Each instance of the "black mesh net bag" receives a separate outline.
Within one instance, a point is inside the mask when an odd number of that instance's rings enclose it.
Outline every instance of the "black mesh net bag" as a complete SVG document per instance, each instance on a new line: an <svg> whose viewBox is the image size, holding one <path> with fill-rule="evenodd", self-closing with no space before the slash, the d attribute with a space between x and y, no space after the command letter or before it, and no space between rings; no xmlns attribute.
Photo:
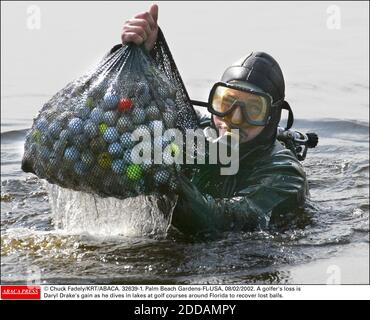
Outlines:
<svg viewBox="0 0 370 320"><path fill-rule="evenodd" d="M182 148L169 138L157 134L170 129L177 129L183 131L197 127L197 117L162 32L159 30L158 39L154 49L149 54L141 47L131 44L122 46L108 54L93 71L72 82L56 94L43 106L26 137L22 167L23 171L33 173L51 183L70 189L119 198L125 198L142 194L174 192L176 188L176 174L183 168L173 160ZM155 160L154 150L160 150L161 161Z"/></svg>

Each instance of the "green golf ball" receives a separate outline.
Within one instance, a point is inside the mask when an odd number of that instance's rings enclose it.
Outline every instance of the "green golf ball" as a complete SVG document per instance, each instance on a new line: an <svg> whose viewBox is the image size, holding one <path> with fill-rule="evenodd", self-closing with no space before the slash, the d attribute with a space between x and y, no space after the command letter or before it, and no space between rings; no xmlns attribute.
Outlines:
<svg viewBox="0 0 370 320"><path fill-rule="evenodd" d="M127 169L126 174L129 179L135 181L140 179L142 175L142 170L140 166L140 165L135 164L131 164Z"/></svg>

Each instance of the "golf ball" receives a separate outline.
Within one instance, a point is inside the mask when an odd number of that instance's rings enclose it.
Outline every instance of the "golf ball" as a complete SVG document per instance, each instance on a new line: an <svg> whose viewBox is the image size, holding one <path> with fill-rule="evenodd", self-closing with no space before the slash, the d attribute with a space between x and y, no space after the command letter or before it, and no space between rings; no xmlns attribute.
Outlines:
<svg viewBox="0 0 370 320"><path fill-rule="evenodd" d="M95 108L91 111L90 115L90 119L94 122L98 124L102 122L103 122L104 114L104 113L101 109L97 108Z"/></svg>
<svg viewBox="0 0 370 320"><path fill-rule="evenodd" d="M57 122L52 122L49 127L48 130L49 135L55 139L59 138L60 134L62 130L62 129L61 125Z"/></svg>
<svg viewBox="0 0 370 320"><path fill-rule="evenodd" d="M85 150L85 151L81 153L81 160L86 166L90 167L94 164L95 160L94 154L89 150Z"/></svg>
<svg viewBox="0 0 370 320"><path fill-rule="evenodd" d="M129 165L126 171L126 174L129 179L135 181L140 179L142 175L142 170L140 166L136 164L132 164L130 165Z"/></svg>
<svg viewBox="0 0 370 320"><path fill-rule="evenodd" d="M90 120L87 120L85 123L84 128L84 132L89 138L93 138L97 136L99 134L99 130L98 125Z"/></svg>
<svg viewBox="0 0 370 320"><path fill-rule="evenodd" d="M132 162L131 155L131 148L130 150L126 150L124 153L122 158L125 163L128 164Z"/></svg>
<svg viewBox="0 0 370 320"><path fill-rule="evenodd" d="M81 162L83 161L78 161L80 162L75 163L74 168L74 172L75 170L76 174L81 175L85 174L87 172L88 168L85 163Z"/></svg>
<svg viewBox="0 0 370 320"><path fill-rule="evenodd" d="M133 129L133 125L131 120L129 116L123 115L118 119L116 127L119 132L120 133L122 134L123 132L130 131Z"/></svg>
<svg viewBox="0 0 370 320"><path fill-rule="evenodd" d="M161 115L160 111L157 106L153 105L149 105L146 110L147 118L150 120L156 120L160 119L160 115Z"/></svg>
<svg viewBox="0 0 370 320"><path fill-rule="evenodd" d="M118 118L118 113L115 111L108 111L104 113L103 121L107 124L107 125L112 127L115 126Z"/></svg>
<svg viewBox="0 0 370 320"><path fill-rule="evenodd" d="M123 173L125 166L125 164L123 160L121 160L115 159L117 160L113 160L112 165L112 171L117 174L119 174Z"/></svg>
<svg viewBox="0 0 370 320"><path fill-rule="evenodd" d="M91 151L95 153L99 153L105 150L107 145L103 138L99 136L100 137L97 137L90 142L90 147Z"/></svg>
<svg viewBox="0 0 370 320"><path fill-rule="evenodd" d="M112 159L110 154L106 152L104 152L98 156L98 160L97 161L100 167L106 169L110 167L112 163Z"/></svg>
<svg viewBox="0 0 370 320"><path fill-rule="evenodd" d="M85 120L89 117L91 110L87 107L83 106L85 107L79 107L76 111L76 116L84 120Z"/></svg>
<svg viewBox="0 0 370 320"><path fill-rule="evenodd" d="M134 141L132 141L132 134L128 132L126 132L121 135L120 140L122 147L126 149L130 148L134 145Z"/></svg>
<svg viewBox="0 0 370 320"><path fill-rule="evenodd" d="M59 140L62 141L66 142L71 138L72 134L69 130L65 129L64 129L60 132L59 136Z"/></svg>
<svg viewBox="0 0 370 320"><path fill-rule="evenodd" d="M123 98L119 100L118 106L118 110L122 112L129 110L132 108L133 104L132 100L128 98Z"/></svg>
<svg viewBox="0 0 370 320"><path fill-rule="evenodd" d="M72 139L73 144L80 150L81 150L85 149L88 143L88 138L83 134L77 134L79 135L75 135Z"/></svg>
<svg viewBox="0 0 370 320"><path fill-rule="evenodd" d="M132 110L132 114L131 115L133 123L137 124L141 124L145 122L146 114L144 109L142 108L136 108Z"/></svg>
<svg viewBox="0 0 370 320"><path fill-rule="evenodd" d="M49 125L48 121L44 118L41 118L37 120L35 124L36 127L39 131L44 132L48 129Z"/></svg>
<svg viewBox="0 0 370 320"><path fill-rule="evenodd" d="M71 146L71 147L66 148L64 154L64 158L69 161L73 161L74 162L78 160L80 155L78 150L75 146Z"/></svg>
<svg viewBox="0 0 370 320"><path fill-rule="evenodd" d="M53 148L54 152L58 155L60 156L60 155L64 154L64 152L67 146L67 142L66 141L58 140L54 143Z"/></svg>
<svg viewBox="0 0 370 320"><path fill-rule="evenodd" d="M123 152L123 148L120 143L116 142L111 144L110 144L108 148L108 152L114 157L119 157Z"/></svg>
<svg viewBox="0 0 370 320"><path fill-rule="evenodd" d="M77 134L82 133L83 129L83 121L79 118L75 118L71 119L68 125L68 127L73 134Z"/></svg>
<svg viewBox="0 0 370 320"><path fill-rule="evenodd" d="M86 100L86 103L85 103L88 108L91 109L94 107L94 99L92 97L88 97Z"/></svg>
<svg viewBox="0 0 370 320"><path fill-rule="evenodd" d="M104 102L103 106L104 110L112 110L116 108L119 100L117 96L117 95L109 92L105 94L104 98Z"/></svg>
<svg viewBox="0 0 370 320"><path fill-rule="evenodd" d="M162 121L156 120L152 121L151 120L148 124L149 129L154 133L157 132L160 134L158 135L162 135L163 128L163 124Z"/></svg>
<svg viewBox="0 0 370 320"><path fill-rule="evenodd" d="M110 127L106 129L103 135L103 137L106 142L111 144L112 143L119 140L120 137L118 132L116 128L114 127Z"/></svg>
<svg viewBox="0 0 370 320"><path fill-rule="evenodd" d="M105 131L108 129L108 125L105 123L100 123L98 127L99 127L99 130L100 134L104 135Z"/></svg>
<svg viewBox="0 0 370 320"><path fill-rule="evenodd" d="M170 173L168 171L161 169L154 174L153 178L156 185L158 186L166 184L170 177Z"/></svg>

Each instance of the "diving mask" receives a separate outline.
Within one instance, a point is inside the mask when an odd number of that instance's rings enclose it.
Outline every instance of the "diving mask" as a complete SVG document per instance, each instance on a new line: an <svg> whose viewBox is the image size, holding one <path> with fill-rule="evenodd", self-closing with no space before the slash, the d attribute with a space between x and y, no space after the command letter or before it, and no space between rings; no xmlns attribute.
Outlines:
<svg viewBox="0 0 370 320"><path fill-rule="evenodd" d="M254 126L266 126L270 120L271 108L279 104L280 101L273 103L271 96L259 89L259 88L245 82L237 81L232 81L228 83L219 82L214 85L210 93L207 107L209 112L232 123L232 114L239 111L245 120L241 123L247 123ZM237 125L240 123L234 123Z"/></svg>

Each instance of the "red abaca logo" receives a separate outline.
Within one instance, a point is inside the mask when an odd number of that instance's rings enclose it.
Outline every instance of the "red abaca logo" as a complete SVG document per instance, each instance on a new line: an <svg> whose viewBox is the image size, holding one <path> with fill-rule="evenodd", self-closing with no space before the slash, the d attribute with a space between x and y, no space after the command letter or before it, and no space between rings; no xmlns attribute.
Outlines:
<svg viewBox="0 0 370 320"><path fill-rule="evenodd" d="M1 299L38 299L38 301L41 297L41 290L39 286L24 286L14 285L11 285L7 286L1 286Z"/></svg>

